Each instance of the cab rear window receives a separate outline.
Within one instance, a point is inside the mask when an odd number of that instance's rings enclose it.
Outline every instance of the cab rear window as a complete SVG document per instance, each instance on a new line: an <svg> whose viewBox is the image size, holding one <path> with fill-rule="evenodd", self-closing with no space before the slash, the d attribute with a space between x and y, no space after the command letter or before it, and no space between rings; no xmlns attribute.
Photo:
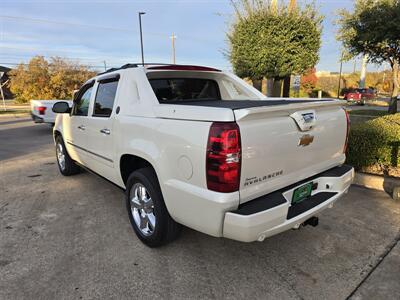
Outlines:
<svg viewBox="0 0 400 300"><path fill-rule="evenodd" d="M188 78L167 78L163 79L150 79L149 81L156 96L160 103L166 103L174 101L197 100L221 100L221 97L218 85L216 81L208 79Z"/></svg>

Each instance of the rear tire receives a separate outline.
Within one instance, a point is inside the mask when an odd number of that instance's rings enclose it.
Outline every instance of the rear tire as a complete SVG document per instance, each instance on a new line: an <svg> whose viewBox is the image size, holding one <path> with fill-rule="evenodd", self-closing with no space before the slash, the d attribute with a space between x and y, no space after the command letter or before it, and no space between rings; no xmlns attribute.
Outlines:
<svg viewBox="0 0 400 300"><path fill-rule="evenodd" d="M56 157L58 166L60 171L62 175L67 176L75 175L76 174L80 173L80 167L72 160L67 151L64 143L62 138L59 134L56 138Z"/></svg>
<svg viewBox="0 0 400 300"><path fill-rule="evenodd" d="M140 240L149 247L158 247L166 244L177 238L180 232L181 226L172 219L167 210L164 201L157 177L153 169L149 167L138 170L132 173L127 180L126 191L126 202L129 218L134 231Z"/></svg>

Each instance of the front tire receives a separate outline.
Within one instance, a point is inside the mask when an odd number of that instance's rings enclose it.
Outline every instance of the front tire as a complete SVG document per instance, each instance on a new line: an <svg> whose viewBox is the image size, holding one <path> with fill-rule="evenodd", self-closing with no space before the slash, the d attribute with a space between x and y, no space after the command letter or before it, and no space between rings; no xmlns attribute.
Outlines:
<svg viewBox="0 0 400 300"><path fill-rule="evenodd" d="M166 244L176 239L179 234L181 226L172 219L167 210L158 181L156 174L152 168L143 168L134 172L129 176L126 187L126 202L129 218L132 226L139 239L145 244L150 247L158 247Z"/></svg>
<svg viewBox="0 0 400 300"><path fill-rule="evenodd" d="M67 151L65 145L61 136L60 135L56 137L56 153L57 163L61 174L65 176L69 176L74 175L80 172L80 167L72 160Z"/></svg>

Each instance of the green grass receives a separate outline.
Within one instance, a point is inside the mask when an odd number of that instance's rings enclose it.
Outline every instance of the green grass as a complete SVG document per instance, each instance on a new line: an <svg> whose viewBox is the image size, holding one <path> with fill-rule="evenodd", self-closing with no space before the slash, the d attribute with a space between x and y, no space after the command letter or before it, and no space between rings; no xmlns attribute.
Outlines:
<svg viewBox="0 0 400 300"><path fill-rule="evenodd" d="M385 110L386 111L379 110L375 110L371 109L369 110L353 110L349 111L349 114L352 115L372 116L383 116L388 114L389 113Z"/></svg>

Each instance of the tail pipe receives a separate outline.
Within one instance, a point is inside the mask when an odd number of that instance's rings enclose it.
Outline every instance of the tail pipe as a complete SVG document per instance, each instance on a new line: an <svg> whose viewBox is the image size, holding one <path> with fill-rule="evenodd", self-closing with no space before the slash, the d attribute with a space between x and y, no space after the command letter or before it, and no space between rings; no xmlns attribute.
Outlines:
<svg viewBox="0 0 400 300"><path fill-rule="evenodd" d="M308 219L304 222L301 224L304 226L310 225L314 227L318 226L319 222L319 218L315 216L312 217Z"/></svg>

